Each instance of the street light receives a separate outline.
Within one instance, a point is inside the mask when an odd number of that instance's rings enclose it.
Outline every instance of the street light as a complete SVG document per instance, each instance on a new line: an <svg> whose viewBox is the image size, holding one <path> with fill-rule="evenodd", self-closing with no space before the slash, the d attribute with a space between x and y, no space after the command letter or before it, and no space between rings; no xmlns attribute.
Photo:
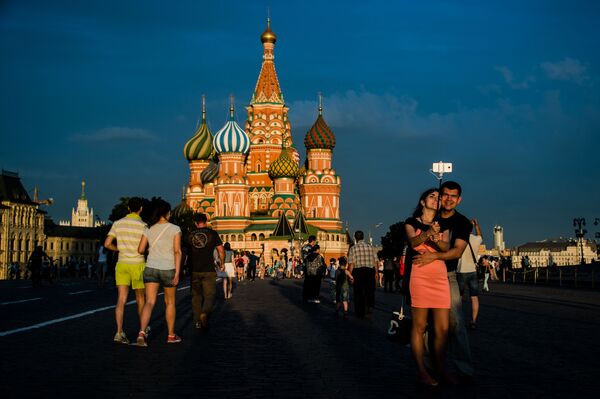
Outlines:
<svg viewBox="0 0 600 399"><path fill-rule="evenodd" d="M576 236L578 239L580 244L581 252L581 264L585 264L584 252L583 243L583 239L587 231L582 227L586 225L586 221L585 218L574 218L573 221L573 226L578 228L575 231Z"/></svg>
<svg viewBox="0 0 600 399"><path fill-rule="evenodd" d="M369 230L369 241L370 245L373 245L373 240L371 234L371 230ZM382 226L383 223L382 222L378 222L378 223L374 225L374 230L375 230L381 226Z"/></svg>

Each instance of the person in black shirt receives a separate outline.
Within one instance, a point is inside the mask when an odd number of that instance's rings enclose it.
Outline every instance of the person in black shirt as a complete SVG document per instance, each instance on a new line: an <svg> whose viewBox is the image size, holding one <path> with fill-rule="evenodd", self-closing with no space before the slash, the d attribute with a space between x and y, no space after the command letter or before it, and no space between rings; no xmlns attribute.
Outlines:
<svg viewBox="0 0 600 399"><path fill-rule="evenodd" d="M192 304L195 326L204 331L208 329L208 317L213 308L214 304L216 289L216 277L214 253L216 249L220 259L220 267L224 270L224 260L225 254L222 242L217 232L207 226L207 218L205 214L201 213L194 213L193 218L196 228L189 233L185 238L185 243L188 248L190 257L189 261L191 272L191 282Z"/></svg>
<svg viewBox="0 0 600 399"><path fill-rule="evenodd" d="M31 271L31 278L33 287L41 285L41 280L43 261L45 259L51 260L48 256L43 250L42 246L36 246L30 257L28 261L28 266Z"/></svg>
<svg viewBox="0 0 600 399"><path fill-rule="evenodd" d="M456 277L456 271L458 263L469 242L469 236L472 229L472 225L468 218L455 210L462 200L462 188L457 182L447 181L441 185L441 208L439 223L442 231L450 230L450 250L443 252L430 252L418 255L413 258L413 263L427 264L437 259L445 261L450 285L451 305L449 331L449 343L448 347L450 360L454 363L461 379L469 380L473 377L474 371L467 332L463 318L461 297Z"/></svg>

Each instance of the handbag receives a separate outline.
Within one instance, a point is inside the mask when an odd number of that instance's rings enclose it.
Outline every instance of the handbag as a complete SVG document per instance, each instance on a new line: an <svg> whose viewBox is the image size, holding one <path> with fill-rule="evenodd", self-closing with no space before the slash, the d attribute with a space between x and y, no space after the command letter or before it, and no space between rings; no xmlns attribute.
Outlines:
<svg viewBox="0 0 600 399"><path fill-rule="evenodd" d="M389 327L387 331L387 336L390 340L398 343L402 345L407 345L410 343L412 326L412 319L404 314L404 296L401 305L400 310L392 313L392 318L389 323Z"/></svg>

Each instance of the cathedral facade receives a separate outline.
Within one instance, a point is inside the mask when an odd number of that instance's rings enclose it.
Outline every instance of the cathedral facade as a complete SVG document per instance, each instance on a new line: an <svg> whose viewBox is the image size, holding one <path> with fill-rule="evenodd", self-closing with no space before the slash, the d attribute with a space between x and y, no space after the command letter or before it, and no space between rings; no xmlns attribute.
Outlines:
<svg viewBox="0 0 600 399"><path fill-rule="evenodd" d="M260 36L263 47L263 61L255 88L247 108L247 119L243 129L235 122L232 100L229 112L229 120L214 136L207 127L205 101L203 97L201 124L194 135L185 145L184 154L189 163L190 178L185 195L185 205L194 211L206 213L213 228L235 249L241 249L264 253L266 263L285 252L291 255L298 254L299 246L311 235L315 235L326 259L346 254L349 240L340 217L340 196L341 180L333 168L332 159L336 139L323 117L323 107L320 99L318 117L304 137L305 161L301 168L301 155L293 142L288 112L277 76L274 60L275 35L267 21L267 30Z"/></svg>

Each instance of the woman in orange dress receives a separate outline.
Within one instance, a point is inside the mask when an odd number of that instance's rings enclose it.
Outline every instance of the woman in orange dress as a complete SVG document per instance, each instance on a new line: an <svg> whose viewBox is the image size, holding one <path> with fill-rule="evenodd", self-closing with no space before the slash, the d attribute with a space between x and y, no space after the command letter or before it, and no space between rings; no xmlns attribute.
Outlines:
<svg viewBox="0 0 600 399"><path fill-rule="evenodd" d="M443 365L447 342L450 306L450 290L445 263L439 259L427 264L412 264L409 281L412 318L411 347L418 371L418 382L432 386L438 385L437 381L427 372L424 363L424 343L423 336L427 327L428 313L432 312L434 338L432 355L436 372L439 376L444 377ZM429 189L422 194L412 217L405 220L405 227L409 244L409 253L406 259L411 259L414 255L429 252L447 251L449 247L449 231L440 232L440 227L435 218L439 203L438 199L439 193L437 189Z"/></svg>

